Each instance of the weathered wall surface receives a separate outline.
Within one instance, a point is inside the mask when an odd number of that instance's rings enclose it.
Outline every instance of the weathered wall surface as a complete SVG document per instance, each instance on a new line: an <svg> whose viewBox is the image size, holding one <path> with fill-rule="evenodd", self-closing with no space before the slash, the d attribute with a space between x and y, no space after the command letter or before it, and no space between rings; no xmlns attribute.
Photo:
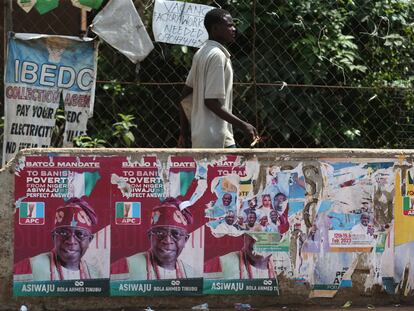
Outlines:
<svg viewBox="0 0 414 311"><path fill-rule="evenodd" d="M97 310L131 308L139 309L146 306L184 309L203 302L208 302L211 307L231 307L236 301L250 303L256 307L291 303L339 305L350 299L357 304L370 303L378 305L398 301L413 302L414 266L414 226L414 169L414 150L391 150L283 149L251 150L241 149L227 152L207 150L117 149L46 149L22 151L16 160L0 172L0 228L2 237L0 247L0 310L16 309L23 303L29 305L32 310ZM13 297L13 236L16 205L14 192L16 164L31 156L46 156L54 158L64 155L107 157L113 156L128 157L129 163L139 163L144 156L155 155L160 163L170 163L172 156L191 157L199 167L203 162L215 168L218 180L237 184L238 211L242 211L252 197L257 197L260 205L262 195L271 193L272 201L278 192L287 193L289 230L283 233L287 247L281 252L282 246L273 252L274 268L279 286L279 295L262 296L206 295L199 297L80 297ZM213 223L206 221L205 226L216 238L220 234ZM218 201L222 193L212 190ZM289 190L282 191L284 178Z"/></svg>

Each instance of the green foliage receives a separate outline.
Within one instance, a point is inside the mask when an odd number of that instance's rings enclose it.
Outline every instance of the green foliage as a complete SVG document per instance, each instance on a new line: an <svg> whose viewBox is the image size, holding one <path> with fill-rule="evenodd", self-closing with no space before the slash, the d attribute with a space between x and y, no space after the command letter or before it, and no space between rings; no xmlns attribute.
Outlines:
<svg viewBox="0 0 414 311"><path fill-rule="evenodd" d="M107 143L105 140L96 138L92 138L88 136L78 136L73 139L74 147L85 148L104 148L106 143Z"/></svg>
<svg viewBox="0 0 414 311"><path fill-rule="evenodd" d="M413 110L414 106L413 84L414 44L414 1L402 0L339 0L335 1L317 0L290 0L256 1L256 15L253 16L252 0L215 0L224 8L230 11L237 25L238 33L236 43L230 46L236 82L243 83L235 87L234 102L234 113L256 125L267 139L263 147L363 147L380 148L409 147L408 142L397 137L404 125L414 122ZM195 49L155 42L155 49L137 68L122 55L103 43L100 48L98 80L105 81L97 84L95 116L91 121L91 136L102 137L110 146L125 147L133 146L174 147L178 136L178 112L176 107L182 86L157 84L183 82L188 72ZM151 33L151 8L141 9L141 15L149 33ZM236 130L239 145L248 146L249 142ZM297 87L283 87L266 85L283 82ZM249 84L254 78L263 85L255 87ZM215 6L213 1L192 1ZM138 133L133 116L139 120L140 128Z"/></svg>
<svg viewBox="0 0 414 311"><path fill-rule="evenodd" d="M260 87L254 92L241 92L235 102L242 106L238 112L252 121L256 119L254 112L259 111L258 127L268 139L268 147L363 147L382 148L405 147L397 135L402 129L403 118L410 120L411 110L398 107L400 101L413 106L412 98L414 51L414 1L399 0L368 1L364 0L342 1L309 0L263 1L257 2L255 24L256 31L255 48L246 44L252 36L251 2L236 1L222 1L232 6L227 7L243 26L238 28L241 37L248 40L239 40L238 45L245 47L233 49L235 74L242 74L238 81L252 81L252 52L256 55L256 81L261 82L283 82L296 85L317 85L340 86L332 88L319 88L309 87L276 89ZM353 87L365 87L360 89L340 89L342 85ZM402 89L386 89L391 86Z"/></svg>
<svg viewBox="0 0 414 311"><path fill-rule="evenodd" d="M61 147L63 142L63 137L66 119L65 116L63 107L63 103L64 102L60 103L60 108L58 108L54 117L55 117L55 125L53 129L51 141L51 146L54 147Z"/></svg>
<svg viewBox="0 0 414 311"><path fill-rule="evenodd" d="M133 147L135 140L135 135L131 130L138 127L134 122L135 117L131 115L126 115L119 113L119 120L113 124L110 131L100 131L99 135L93 136L89 136L85 135L76 137L73 140L74 146L82 148L102 148L107 146L116 147Z"/></svg>
<svg viewBox="0 0 414 311"><path fill-rule="evenodd" d="M120 117L120 121L117 122L112 125L114 131L112 135L117 138L116 144L115 147L122 147L120 146L132 147L135 142L135 137L131 130L132 129L137 127L137 125L132 121L136 118L135 117L131 115L125 115L119 112L118 116Z"/></svg>

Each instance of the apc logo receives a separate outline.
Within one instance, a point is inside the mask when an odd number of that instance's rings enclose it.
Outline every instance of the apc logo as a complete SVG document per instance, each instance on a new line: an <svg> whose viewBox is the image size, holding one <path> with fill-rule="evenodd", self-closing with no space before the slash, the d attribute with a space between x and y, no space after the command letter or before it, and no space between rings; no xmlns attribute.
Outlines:
<svg viewBox="0 0 414 311"><path fill-rule="evenodd" d="M77 288L78 287L84 286L84 282L82 281L75 281L74 284Z"/></svg>
<svg viewBox="0 0 414 311"><path fill-rule="evenodd" d="M118 225L140 225L141 223L141 203L139 202L116 202L115 205L115 210L116 214L115 223Z"/></svg>
<svg viewBox="0 0 414 311"><path fill-rule="evenodd" d="M263 283L263 285L272 285L273 281L271 280L264 280Z"/></svg>
<svg viewBox="0 0 414 311"><path fill-rule="evenodd" d="M171 280L171 285L176 286L180 285L180 281L178 280L173 280L172 282Z"/></svg>
<svg viewBox="0 0 414 311"><path fill-rule="evenodd" d="M19 211L19 224L22 225L44 225L45 223L45 203L43 202L23 202L20 204Z"/></svg>

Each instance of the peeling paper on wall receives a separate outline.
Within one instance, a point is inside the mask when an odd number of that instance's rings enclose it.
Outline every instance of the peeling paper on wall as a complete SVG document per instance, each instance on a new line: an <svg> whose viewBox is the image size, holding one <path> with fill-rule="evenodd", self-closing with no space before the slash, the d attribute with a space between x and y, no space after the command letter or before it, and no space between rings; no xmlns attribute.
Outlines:
<svg viewBox="0 0 414 311"><path fill-rule="evenodd" d="M117 185L118 188L124 196L128 198L130 197L132 193L132 189L131 185L127 183L125 179L121 177L116 174L111 174L111 184Z"/></svg>
<svg viewBox="0 0 414 311"><path fill-rule="evenodd" d="M295 275L309 282L314 287L309 297L334 297L339 288L352 286L351 280L358 262L368 268L369 272L367 276L362 275L366 291L377 285L389 284L388 280L393 277L393 242L392 219L388 214L388 210L392 210L394 182L393 162L377 160L371 163L320 162L320 168L322 184L318 189L317 199L314 207L317 212L315 216L302 245L300 267L295 267ZM362 223L362 215L366 215L368 224L359 228ZM331 278L334 273L336 277L333 283Z"/></svg>
<svg viewBox="0 0 414 311"><path fill-rule="evenodd" d="M395 291L401 293L406 296L413 293L414 287L414 233L412 229L414 225L414 216L409 212L413 209L412 200L414 188L414 184L410 174L412 169L411 165L406 165L406 174L403 174L403 168L397 169L395 176L395 201L394 205L395 237L395 273L394 280L397 285Z"/></svg>
<svg viewBox="0 0 414 311"><path fill-rule="evenodd" d="M221 156L216 160L211 160L209 164L211 166L219 166L228 167L230 168L242 165L242 156L234 156L235 159L233 160L229 160L230 156Z"/></svg>
<svg viewBox="0 0 414 311"><path fill-rule="evenodd" d="M402 292L404 296L408 296L414 289L414 241L412 241L395 247L395 282L399 285L396 289L397 291Z"/></svg>
<svg viewBox="0 0 414 311"><path fill-rule="evenodd" d="M26 196L25 196L18 198L15 202L15 211L20 208L21 204L23 201L24 200L28 197Z"/></svg>
<svg viewBox="0 0 414 311"><path fill-rule="evenodd" d="M15 170L15 174L16 176L20 176L20 172L22 172L25 168L26 156L25 158L24 156L19 158L17 164L16 162Z"/></svg>
<svg viewBox="0 0 414 311"><path fill-rule="evenodd" d="M351 287L352 285L351 277L358 262L357 254L353 253L326 253L324 254L319 254L316 258L314 274L313 276L312 289L309 295L309 298L333 298L336 294L340 287Z"/></svg>
<svg viewBox="0 0 414 311"><path fill-rule="evenodd" d="M197 166L196 170L195 179L197 181L197 185L189 200L189 205L193 205L203 196L206 191L208 187L207 182L207 171L208 173L207 166L207 159L204 159L197 161Z"/></svg>
<svg viewBox="0 0 414 311"><path fill-rule="evenodd" d="M168 172L168 182L169 196L176 197L180 196L184 200L179 206L181 210L193 205L201 198L207 189L207 168L203 161L199 164L191 157L170 156L168 159L167 166L165 172Z"/></svg>
<svg viewBox="0 0 414 311"><path fill-rule="evenodd" d="M260 169L260 165L256 156L252 160L248 160L244 162L245 170L245 176L240 176L240 179L242 182L252 180L257 180L259 175Z"/></svg>

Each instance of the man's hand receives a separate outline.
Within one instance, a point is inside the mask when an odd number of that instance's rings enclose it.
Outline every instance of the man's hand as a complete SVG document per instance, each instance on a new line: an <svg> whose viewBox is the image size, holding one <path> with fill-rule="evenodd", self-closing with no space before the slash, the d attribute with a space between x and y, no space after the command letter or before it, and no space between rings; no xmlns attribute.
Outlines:
<svg viewBox="0 0 414 311"><path fill-rule="evenodd" d="M256 128L252 125L246 122L243 123L242 129L249 138L252 144L256 139L257 141L259 138Z"/></svg>
<svg viewBox="0 0 414 311"><path fill-rule="evenodd" d="M228 122L234 126L242 129L252 142L256 139L259 139L257 131L255 127L249 123L243 121L231 113L224 109L222 107L218 99L205 99L205 104L207 107L209 109L219 117L224 120Z"/></svg>
<svg viewBox="0 0 414 311"><path fill-rule="evenodd" d="M177 147L180 148L186 148L186 140L184 135L180 134L177 142Z"/></svg>

